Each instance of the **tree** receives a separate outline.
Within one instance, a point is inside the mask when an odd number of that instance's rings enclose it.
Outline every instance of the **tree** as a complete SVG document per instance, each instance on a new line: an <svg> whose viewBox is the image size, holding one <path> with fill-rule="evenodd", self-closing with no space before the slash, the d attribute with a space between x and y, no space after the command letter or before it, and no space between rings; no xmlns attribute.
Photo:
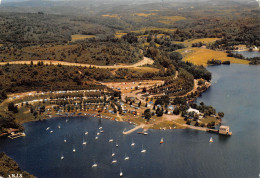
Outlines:
<svg viewBox="0 0 260 178"><path fill-rule="evenodd" d="M12 102L8 104L8 111L12 111L14 113L18 113L18 107L13 104L15 103Z"/></svg>
<svg viewBox="0 0 260 178"><path fill-rule="evenodd" d="M222 112L218 112L218 116L222 118L224 117L224 113Z"/></svg>
<svg viewBox="0 0 260 178"><path fill-rule="evenodd" d="M161 109L158 107L156 111L157 116L159 117L163 116L163 109Z"/></svg>
<svg viewBox="0 0 260 178"><path fill-rule="evenodd" d="M146 109L144 112L144 116L147 121L149 121L152 115L150 109Z"/></svg>

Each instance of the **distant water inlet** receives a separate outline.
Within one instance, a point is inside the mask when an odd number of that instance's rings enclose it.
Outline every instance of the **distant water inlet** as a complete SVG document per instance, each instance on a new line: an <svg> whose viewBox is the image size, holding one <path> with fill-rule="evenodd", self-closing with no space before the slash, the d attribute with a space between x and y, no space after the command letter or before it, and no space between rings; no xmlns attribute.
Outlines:
<svg viewBox="0 0 260 178"><path fill-rule="evenodd" d="M260 52L258 51L233 51L234 54L240 54L246 58L249 58L260 57Z"/></svg>

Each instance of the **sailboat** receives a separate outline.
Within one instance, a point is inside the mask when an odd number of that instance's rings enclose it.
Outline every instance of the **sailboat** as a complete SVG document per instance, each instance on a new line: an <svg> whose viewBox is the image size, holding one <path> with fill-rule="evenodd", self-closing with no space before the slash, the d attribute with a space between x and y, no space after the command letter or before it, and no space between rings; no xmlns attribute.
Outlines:
<svg viewBox="0 0 260 178"><path fill-rule="evenodd" d="M75 145L73 148L73 152L76 152Z"/></svg>
<svg viewBox="0 0 260 178"><path fill-rule="evenodd" d="M68 121L68 119L66 119L66 124Z"/></svg>
<svg viewBox="0 0 260 178"><path fill-rule="evenodd" d="M99 137L97 136L96 135L95 140L98 140Z"/></svg>
<svg viewBox="0 0 260 178"><path fill-rule="evenodd" d="M62 128L61 127L59 122L58 129Z"/></svg>
<svg viewBox="0 0 260 178"><path fill-rule="evenodd" d="M119 146L117 142L116 143L116 147L118 147Z"/></svg>
<svg viewBox="0 0 260 178"><path fill-rule="evenodd" d="M47 131L51 128L49 127L47 127L46 130Z"/></svg>
<svg viewBox="0 0 260 178"><path fill-rule="evenodd" d="M99 127L99 130L102 130L102 127Z"/></svg>
<svg viewBox="0 0 260 178"><path fill-rule="evenodd" d="M115 155L114 151L113 153L113 148L112 151L112 157L116 156Z"/></svg>
<svg viewBox="0 0 260 178"><path fill-rule="evenodd" d="M92 168L97 167L98 166L96 162L94 160L94 165L93 163Z"/></svg>
<svg viewBox="0 0 260 178"><path fill-rule="evenodd" d="M61 160L65 159L64 158L63 154L62 156L61 154Z"/></svg>
<svg viewBox="0 0 260 178"><path fill-rule="evenodd" d="M67 141L65 137L64 138L64 143L68 142Z"/></svg>
<svg viewBox="0 0 260 178"><path fill-rule="evenodd" d="M147 151L143 148L143 144L142 147L141 153L145 153Z"/></svg>
<svg viewBox="0 0 260 178"><path fill-rule="evenodd" d="M213 138L211 137L209 141L210 142L212 143L213 142Z"/></svg>
<svg viewBox="0 0 260 178"><path fill-rule="evenodd" d="M105 131L101 130L100 129L100 133L103 133Z"/></svg>
<svg viewBox="0 0 260 178"><path fill-rule="evenodd" d="M53 133L52 129L50 132L51 133Z"/></svg>
<svg viewBox="0 0 260 178"><path fill-rule="evenodd" d="M161 144L165 143L164 142L163 138L161 138L160 143Z"/></svg>
<svg viewBox="0 0 260 178"><path fill-rule="evenodd" d="M112 165L114 163L117 163L117 160L113 159L112 161Z"/></svg>
<svg viewBox="0 0 260 178"><path fill-rule="evenodd" d="M125 157L124 160L129 160L129 156L126 155L126 154L125 152Z"/></svg>
<svg viewBox="0 0 260 178"><path fill-rule="evenodd" d="M88 135L88 132L86 130L85 135Z"/></svg>
<svg viewBox="0 0 260 178"><path fill-rule="evenodd" d="M83 139L83 140L82 144L85 145L88 143Z"/></svg>
<svg viewBox="0 0 260 178"><path fill-rule="evenodd" d="M135 142L134 144L133 139L132 137L132 141L131 145L132 147L135 146Z"/></svg>
<svg viewBox="0 0 260 178"><path fill-rule="evenodd" d="M99 131L98 133L97 131L97 135L100 135Z"/></svg>
<svg viewBox="0 0 260 178"><path fill-rule="evenodd" d="M111 138L110 137L109 142L113 142L113 139Z"/></svg>
<svg viewBox="0 0 260 178"><path fill-rule="evenodd" d="M123 173L121 167L120 170L120 177L123 177Z"/></svg>

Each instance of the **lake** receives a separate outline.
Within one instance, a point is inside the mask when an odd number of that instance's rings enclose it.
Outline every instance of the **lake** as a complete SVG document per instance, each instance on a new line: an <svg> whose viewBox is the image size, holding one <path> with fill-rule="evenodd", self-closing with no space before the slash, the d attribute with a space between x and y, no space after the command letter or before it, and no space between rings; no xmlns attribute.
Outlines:
<svg viewBox="0 0 260 178"><path fill-rule="evenodd" d="M234 54L240 54L244 56L245 58L249 58L260 57L260 52L258 51L233 51Z"/></svg>
<svg viewBox="0 0 260 178"><path fill-rule="evenodd" d="M127 135L122 135L122 130L133 128L133 126L126 123L122 123L90 117L69 118L66 124L66 118L60 118L39 122L31 122L24 125L26 129L26 137L13 140L1 138L0 143L0 151L4 151L11 157L16 160L22 169L38 177L47 178L53 177L57 178L110 177L119 177L121 167L125 177L139 178L152 177L156 178L161 177L192 177L233 178L258 177L260 169L260 131L259 127L260 123L260 94L260 82L259 78L260 74L260 66L234 65L229 65L213 66L207 68L213 73L212 86L201 97L197 99L197 103L204 102L205 104L214 106L219 113L221 111L226 113L222 123L230 126L233 133L232 137L221 136L200 131L190 130L169 130L165 131L149 130L147 135L141 135L134 133ZM101 125L105 131L99 135L99 140L94 140ZM112 164L112 149L115 154L116 164ZM98 164L98 168L91 168L94 161ZM141 153L142 145L148 151L145 153ZM87 146L82 145L83 138L87 141ZM159 143L162 136L165 143L161 145ZM214 143L209 143L209 137L213 137ZM125 154L131 158L128 160L124 160ZM132 138L136 146L131 147ZM115 139L111 144L108 140L111 138ZM72 151L74 146L76 150L75 154ZM61 155L65 156L63 160L60 159ZM88 130L88 135L83 134ZM57 128L60 123L61 129ZM67 143L63 142L66 137ZM119 147L114 146L117 142ZM50 130L46 131L47 126ZM53 133L49 133L52 129Z"/></svg>

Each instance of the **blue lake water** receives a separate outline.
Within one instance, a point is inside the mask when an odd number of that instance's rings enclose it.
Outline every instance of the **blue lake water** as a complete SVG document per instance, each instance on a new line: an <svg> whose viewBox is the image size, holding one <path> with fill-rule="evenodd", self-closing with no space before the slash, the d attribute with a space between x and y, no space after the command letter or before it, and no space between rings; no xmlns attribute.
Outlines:
<svg viewBox="0 0 260 178"><path fill-rule="evenodd" d="M260 52L258 51L233 51L233 53L237 54L241 54L242 55L246 58L249 58L260 57Z"/></svg>
<svg viewBox="0 0 260 178"><path fill-rule="evenodd" d="M38 177L49 178L113 177L119 177L120 167L126 177L152 177L156 178L161 177L192 177L233 178L257 177L260 172L260 117L260 78L260 66L233 65L233 64L229 66L224 65L211 67L208 68L213 74L212 86L197 101L199 104L202 100L205 104L214 106L219 111L223 111L225 115L223 123L229 125L233 133L232 137L227 137L199 131L189 130L170 130L166 131L150 130L148 135L139 135L135 133L128 135L122 135L122 130L134 127L126 123L122 123L89 117L85 118L69 118L68 124L65 122L66 118L51 119L46 121L25 123L26 137L14 140L6 139L0 139L0 151L3 151L18 162L22 169L27 171ZM104 132L100 135L98 140L95 140L96 133L102 124ZM112 160L112 148L115 153L116 164L111 164ZM96 169L91 167L94 161L99 165ZM146 153L141 153L142 144L147 151ZM136 144L134 147L130 147L132 138ZM161 145L159 143L162 136L164 139L165 143ZM82 145L83 137L87 142L87 146ZM124 159L125 153L131 158L126 161ZM209 139L212 135L214 142L209 144ZM50 127L53 133L46 131L46 127ZM107 142L111 138L115 139L113 143ZM76 153L72 153L73 145L76 149ZM84 135L85 130L89 132L89 135ZM119 147L114 146L116 139ZM63 142L65 136L67 140L67 144ZM64 160L60 159L62 153L64 156ZM60 122L61 128L57 128Z"/></svg>

